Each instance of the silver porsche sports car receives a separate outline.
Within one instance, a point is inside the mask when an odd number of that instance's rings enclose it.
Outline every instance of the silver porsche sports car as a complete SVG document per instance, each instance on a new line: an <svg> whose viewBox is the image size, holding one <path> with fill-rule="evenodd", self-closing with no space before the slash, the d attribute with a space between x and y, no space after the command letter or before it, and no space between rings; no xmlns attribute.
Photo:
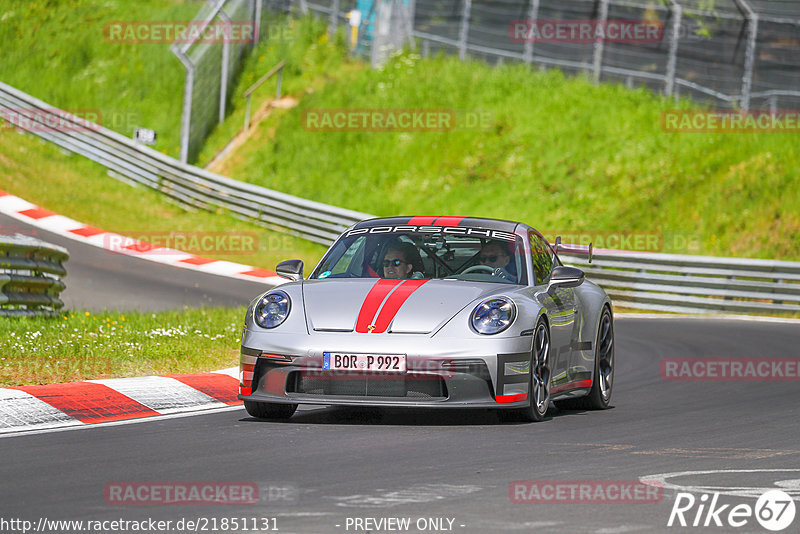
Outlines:
<svg viewBox="0 0 800 534"><path fill-rule="evenodd" d="M585 278L582 270L562 265L557 254L559 246L549 244L539 232L523 223L479 218L419 216L373 219L351 226L334 243L307 279L303 278L303 262L294 259L277 265L278 274L293 281L269 290L251 302L246 315L241 347L239 396L251 416L267 419L290 418L300 403L386 407L470 407L499 409L506 419L536 421L544 419L551 400L559 407L603 409L609 406L614 376L614 334L612 305L605 291Z"/></svg>

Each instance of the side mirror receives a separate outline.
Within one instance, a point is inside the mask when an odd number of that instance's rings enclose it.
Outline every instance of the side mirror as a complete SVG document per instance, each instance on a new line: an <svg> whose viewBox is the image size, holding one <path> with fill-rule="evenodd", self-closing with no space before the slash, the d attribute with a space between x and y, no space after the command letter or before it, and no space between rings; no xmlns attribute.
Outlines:
<svg viewBox="0 0 800 534"><path fill-rule="evenodd" d="M551 286L567 288L576 287L583 283L585 275L583 271L577 268L565 266L556 266L551 273Z"/></svg>
<svg viewBox="0 0 800 534"><path fill-rule="evenodd" d="M277 264L276 271L278 275L293 281L298 281L303 279L303 262L300 260L288 260Z"/></svg>

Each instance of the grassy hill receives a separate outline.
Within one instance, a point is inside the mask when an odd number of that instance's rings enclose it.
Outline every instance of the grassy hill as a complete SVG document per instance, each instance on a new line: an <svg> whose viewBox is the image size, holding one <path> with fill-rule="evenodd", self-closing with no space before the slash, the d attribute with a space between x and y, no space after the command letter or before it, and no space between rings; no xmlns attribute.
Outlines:
<svg viewBox="0 0 800 534"><path fill-rule="evenodd" d="M661 112L675 107L673 103L643 89L630 90L618 85L595 85L583 77L568 78L557 71L535 72L523 65L489 66L476 61L461 62L451 56L427 59L404 53L380 70L352 69L331 73L324 87L300 96L300 106L268 119L261 127L261 141L246 144L224 168L228 175L309 198L380 215L405 213L460 214L518 219L545 230L606 235L610 233L654 233L664 237L665 252L800 259L800 158L796 133L732 134L664 133L659 122ZM491 117L485 129L443 132L310 132L304 122L304 111L334 108L466 110Z"/></svg>
<svg viewBox="0 0 800 534"><path fill-rule="evenodd" d="M56 2L44 0L4 0L0 21L0 80L61 109L98 111L103 117L103 124L130 137L135 126L153 128L160 134L157 149L174 156L179 154L179 133L185 71L180 62L169 50L169 44L123 44L109 41L103 31L109 21L190 21L201 7L202 2L188 2L155 0L119 1L68 0Z"/></svg>
<svg viewBox="0 0 800 534"><path fill-rule="evenodd" d="M283 88L300 102L294 109L276 110L257 127L249 141L226 161L223 174L289 193L378 215L446 213L519 219L547 231L591 235L658 234L663 251L732 256L770 257L800 260L800 153L796 150L797 134L720 134L666 133L660 129L660 114L675 104L645 90L630 90L618 85L595 85L581 77L566 77L557 71L540 72L523 65L488 66L478 61L461 62L452 57L421 58L413 53L399 55L379 71L347 56L342 37L328 42L325 20L289 21L285 32L276 25L245 63L238 87L233 89L231 116L213 132L200 158L206 163L242 128L244 89L281 59L287 59ZM109 20L191 18L200 4L149 0L137 2L74 0L52 6L42 0L13 1L0 22L0 78L58 106L79 108L116 106L141 112L145 125L168 132L158 149L177 156L177 128L183 79L181 67L164 45L108 45L99 29ZM339 108L445 110L488 117L482 127L443 132L312 132L304 126L304 112ZM47 188L46 206L58 211L60 203L73 203L71 192L52 182ZM28 175L43 176L36 161L17 160ZM256 92L255 109L271 97L272 83ZM50 42L24 33L31 26L54 37ZM74 172L68 187L81 188L81 172ZM66 26L87 28L84 32L58 32ZM97 175L93 187L112 182Z"/></svg>

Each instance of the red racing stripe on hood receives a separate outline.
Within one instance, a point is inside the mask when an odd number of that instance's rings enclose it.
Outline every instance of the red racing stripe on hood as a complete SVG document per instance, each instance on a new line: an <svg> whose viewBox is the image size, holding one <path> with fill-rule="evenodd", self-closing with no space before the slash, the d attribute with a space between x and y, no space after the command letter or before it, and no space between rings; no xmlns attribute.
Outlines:
<svg viewBox="0 0 800 534"><path fill-rule="evenodd" d="M395 287L404 280L399 279L379 279L371 288L366 297L359 312L356 325L356 332L361 333L368 333L368 328L385 298Z"/></svg>
<svg viewBox="0 0 800 534"><path fill-rule="evenodd" d="M420 287L429 280L405 280L389 297L380 312L375 322L375 327L372 333L383 333L386 331L399 310L409 297Z"/></svg>

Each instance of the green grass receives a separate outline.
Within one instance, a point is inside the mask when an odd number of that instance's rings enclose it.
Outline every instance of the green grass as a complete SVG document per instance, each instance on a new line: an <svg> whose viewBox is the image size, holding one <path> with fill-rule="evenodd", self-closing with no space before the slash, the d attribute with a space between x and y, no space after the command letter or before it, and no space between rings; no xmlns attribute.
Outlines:
<svg viewBox="0 0 800 534"><path fill-rule="evenodd" d="M172 156L179 155L179 137L185 70L176 56L170 52L168 44L125 44L109 41L103 31L107 23L113 21L187 21L193 19L202 5L201 1L155 0L108 0L4 0L0 22L0 80L59 108L73 110L98 110L103 117L102 124L130 137L135 126L148 127L158 131L158 143L154 148Z"/></svg>
<svg viewBox="0 0 800 534"><path fill-rule="evenodd" d="M89 119L99 113L103 125L130 137L135 127L149 127L159 134L155 149L176 158L180 153L180 124L186 70L165 43L116 43L107 36L107 25L112 22L187 21L193 19L203 5L202 0L106 0L6 0L0 19L0 80L59 108L70 110ZM284 93L304 90L325 70L337 67L346 55L341 47L327 46L327 39L319 30L326 23L309 19L287 22L285 18L264 10L265 20L260 32L266 36L247 57L229 99L230 120L214 131L200 163L209 160L242 126L244 115L243 91L281 60L286 59ZM274 95L275 80L269 82L252 96L254 109Z"/></svg>
<svg viewBox="0 0 800 534"><path fill-rule="evenodd" d="M238 348L245 308L207 308L155 313L124 313L92 314L88 312L68 311L54 319L38 318L0 319L0 387L53 383L93 379L175 373L205 372L238 365Z"/></svg>
<svg viewBox="0 0 800 534"><path fill-rule="evenodd" d="M800 260L800 179L800 153L795 149L797 134L668 134L659 129L659 114L674 105L644 89L632 91L613 84L594 85L582 77L565 77L557 71L533 72L527 66L507 64L496 69L477 61L460 62L454 57L421 58L405 53L379 71L346 57L343 35L328 41L325 21L308 19L281 22L275 19L264 29L269 35L246 60L237 86L232 89L230 117L212 132L199 160L207 163L242 127L245 89L281 59L287 59L283 91L301 100L298 108L277 111L257 127L249 143L231 157L223 171L230 176L308 198L380 215L407 213L446 213L519 219L547 231L600 235L657 234L664 251ZM10 2L0 21L0 78L57 106L132 111L160 133L158 149L176 156L184 71L165 45L125 45L106 42L102 29L110 20L188 20L199 10L200 2L123 2L19 0ZM302 111L321 108L393 108L454 109L488 113L489 127L478 131L386 133L307 132L302 126ZM52 184L46 194L51 210L66 200L61 184ZM273 96L273 80L254 93L253 110ZM61 32L64 26L85 28L79 32ZM76 191L83 187L78 179L69 184Z"/></svg>
<svg viewBox="0 0 800 534"><path fill-rule="evenodd" d="M301 96L300 106L267 118L250 141L231 158L223 171L226 175L312 199L378 215L415 214L449 214L508 218L524 221L540 229L565 233L651 233L663 237L663 252L800 260L800 152L796 150L798 134L724 134L664 133L658 120L662 111L674 108L674 104L644 89L632 90L613 84L595 85L583 77L566 77L558 71L534 72L522 64L497 67L450 57L423 58L405 53L378 71L351 65L328 73L322 85ZM303 111L334 108L449 109L488 113L491 118L486 129L443 132L312 132L302 126Z"/></svg>
<svg viewBox="0 0 800 534"><path fill-rule="evenodd" d="M0 18L0 79L55 106L71 109L99 109L106 118L119 113L143 118L136 124L152 127L159 132L159 144L155 148L177 157L184 70L165 44L120 44L107 42L103 30L109 21L191 20L203 2L166 2L146 0L141 2L73 0L67 2L25 1L11 1ZM172 232L213 233L222 232L256 234L256 250L189 250L199 255L271 269L280 261L296 257L313 266L325 250L322 246L236 219L226 212L211 213L188 211L168 201L164 196L144 188L134 189L109 177L101 166L79 156L67 156L54 147L0 126L0 189L82 222L107 230L135 237ZM292 54L308 55L314 60L306 62L319 70L334 61L335 46L317 47L319 23L309 20L297 24L270 22L262 29L268 36L248 58L232 100L239 103L244 84L265 72L281 58L288 58L293 66L287 68L286 90L295 92L306 85L301 61L294 61ZM243 108L232 107L236 112L208 146L212 156L242 124ZM254 109L271 96L266 88L254 94ZM83 29L79 31L62 31L66 27ZM305 43L295 50L291 43Z"/></svg>
<svg viewBox="0 0 800 534"><path fill-rule="evenodd" d="M179 232L189 237L207 233L251 237L256 245L252 250L241 247L224 247L188 251L197 255L274 270L277 263L286 259L302 259L310 269L324 253L325 247L308 241L237 219L227 212L189 211L168 201L164 195L143 187L135 188L109 177L103 167L80 156L64 154L54 146L27 135L20 135L14 131L0 129L0 189L60 214L105 230L138 238L155 234L155 239L165 239L170 232Z"/></svg>
<svg viewBox="0 0 800 534"><path fill-rule="evenodd" d="M340 33L333 41L328 40L326 22L318 18L290 19L275 17L263 29L267 36L244 61L238 85L233 88L227 118L212 131L198 157L197 165L204 166L234 137L242 130L245 116L246 100L242 97L245 91L282 60L287 64L283 70L282 95L300 97L323 86L330 73L338 73L344 71L363 68L361 62L350 60L344 47L344 36ZM277 76L273 76L254 91L251 97L251 118L264 102L274 99ZM259 136L252 141L258 143L267 141ZM279 116L286 112L280 109L272 112Z"/></svg>

